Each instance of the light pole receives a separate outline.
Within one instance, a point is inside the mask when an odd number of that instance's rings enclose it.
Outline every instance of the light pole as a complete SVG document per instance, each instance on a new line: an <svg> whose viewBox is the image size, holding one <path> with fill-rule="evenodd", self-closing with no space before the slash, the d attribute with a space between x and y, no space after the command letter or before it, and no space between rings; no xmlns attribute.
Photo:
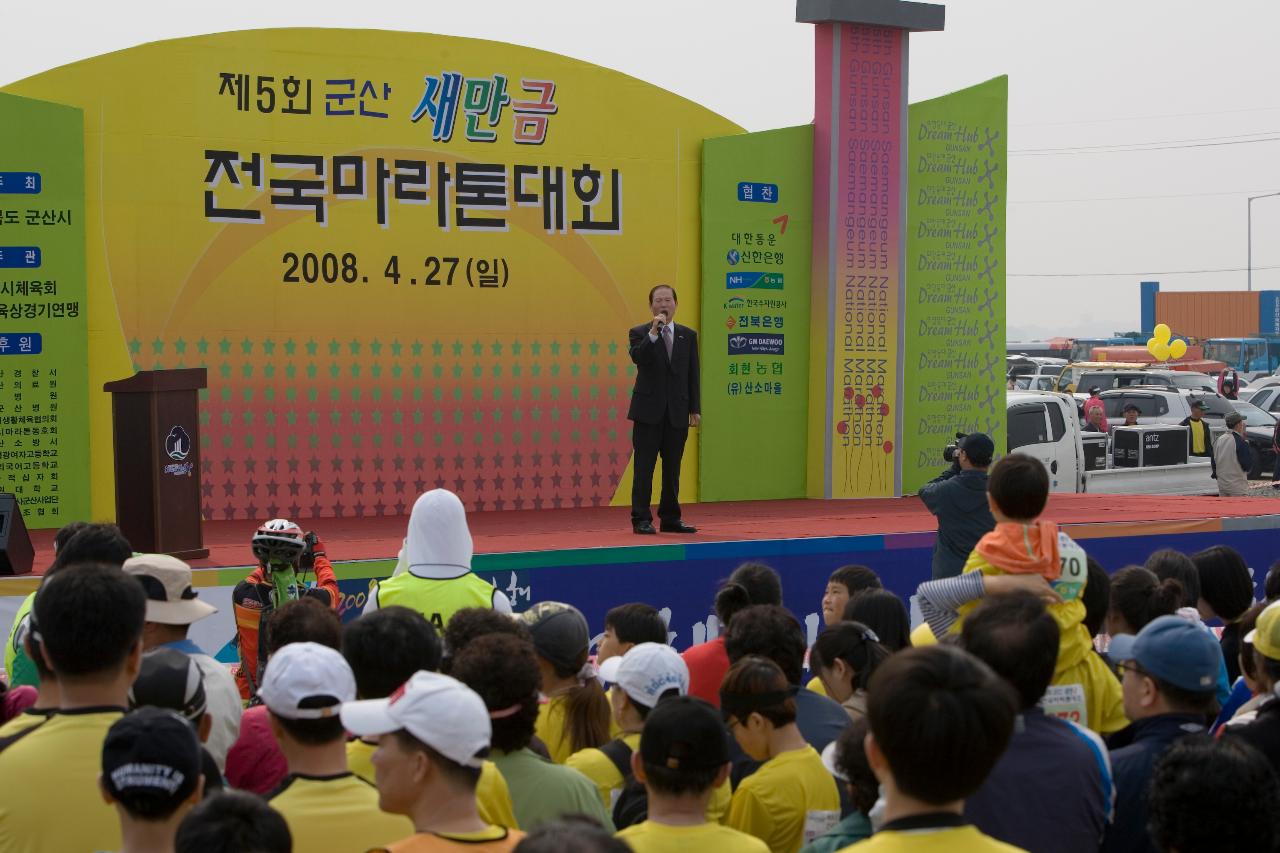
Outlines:
<svg viewBox="0 0 1280 853"><path fill-rule="evenodd" d="M1280 196L1280 191L1271 193L1248 197L1247 202L1247 286L1248 291L1252 291L1252 235L1251 220L1252 202L1255 200L1269 197Z"/></svg>

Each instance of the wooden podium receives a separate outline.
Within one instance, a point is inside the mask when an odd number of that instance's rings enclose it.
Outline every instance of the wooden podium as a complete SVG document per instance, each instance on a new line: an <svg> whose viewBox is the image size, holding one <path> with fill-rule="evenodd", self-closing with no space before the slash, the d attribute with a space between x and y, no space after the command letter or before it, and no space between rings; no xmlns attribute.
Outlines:
<svg viewBox="0 0 1280 853"><path fill-rule="evenodd" d="M198 391L207 386L207 371L203 368L139 372L131 377L104 384L103 389L112 394L117 516L119 526L136 551L169 554L184 560L204 558L210 553L203 546L201 519L201 482Z"/></svg>

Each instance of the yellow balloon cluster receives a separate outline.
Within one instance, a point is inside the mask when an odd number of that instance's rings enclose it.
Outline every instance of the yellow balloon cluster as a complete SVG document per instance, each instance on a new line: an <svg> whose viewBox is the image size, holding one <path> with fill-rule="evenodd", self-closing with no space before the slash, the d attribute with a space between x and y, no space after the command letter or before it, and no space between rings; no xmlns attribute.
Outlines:
<svg viewBox="0 0 1280 853"><path fill-rule="evenodd" d="M1172 359L1181 359L1187 353L1187 345L1185 340L1179 339L1170 340L1171 336L1171 330L1167 324L1162 323L1155 325L1154 336L1147 341L1147 349L1150 354L1159 361L1163 362Z"/></svg>

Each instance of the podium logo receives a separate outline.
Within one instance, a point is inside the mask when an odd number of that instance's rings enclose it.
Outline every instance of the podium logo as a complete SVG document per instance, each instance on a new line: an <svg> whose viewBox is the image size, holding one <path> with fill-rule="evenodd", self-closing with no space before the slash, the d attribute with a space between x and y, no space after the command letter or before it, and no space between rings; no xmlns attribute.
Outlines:
<svg viewBox="0 0 1280 853"><path fill-rule="evenodd" d="M165 450L170 458L179 461L185 460L191 451L191 438L182 426L173 426L165 439Z"/></svg>

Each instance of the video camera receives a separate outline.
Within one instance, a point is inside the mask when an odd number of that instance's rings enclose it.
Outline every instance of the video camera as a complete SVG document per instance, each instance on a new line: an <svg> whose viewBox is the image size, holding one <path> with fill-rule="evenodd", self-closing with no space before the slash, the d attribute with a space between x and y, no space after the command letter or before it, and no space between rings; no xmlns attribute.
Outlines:
<svg viewBox="0 0 1280 853"><path fill-rule="evenodd" d="M948 444L944 447L942 455L943 460L948 463L955 464L956 460L956 451L958 450L960 442L965 438L967 434L962 432L955 432L956 441Z"/></svg>

